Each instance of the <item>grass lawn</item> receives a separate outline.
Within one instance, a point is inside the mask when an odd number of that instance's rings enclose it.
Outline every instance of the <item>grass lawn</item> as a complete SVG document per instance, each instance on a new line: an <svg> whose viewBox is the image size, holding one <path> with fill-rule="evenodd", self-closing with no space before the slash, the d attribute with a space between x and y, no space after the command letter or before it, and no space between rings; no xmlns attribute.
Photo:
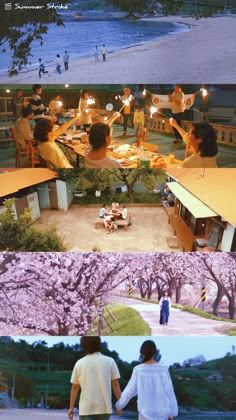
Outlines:
<svg viewBox="0 0 236 420"><path fill-rule="evenodd" d="M149 327L145 321L141 317L137 311L124 305L109 305L108 308L109 312L111 312L112 316L116 318L116 321L114 321L106 309L104 315L105 321L105 327L102 331L102 336L147 336L151 335L151 331ZM98 335L98 323L96 319L93 327L89 330L88 335ZM106 325L106 320L110 326Z"/></svg>

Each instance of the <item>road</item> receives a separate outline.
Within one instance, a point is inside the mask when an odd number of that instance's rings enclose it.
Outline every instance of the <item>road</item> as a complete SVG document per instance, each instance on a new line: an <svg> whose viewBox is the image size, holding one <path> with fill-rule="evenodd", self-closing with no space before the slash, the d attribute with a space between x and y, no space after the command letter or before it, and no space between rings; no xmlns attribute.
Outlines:
<svg viewBox="0 0 236 420"><path fill-rule="evenodd" d="M236 327L235 323L214 320L203 318L194 314L179 310L180 309L171 308L168 326L163 326L159 324L159 319L160 307L156 304L140 301L135 299L119 297L114 297L114 301L128 306L138 311L143 319L151 327L151 335L156 336L178 336L182 335L186 336L190 335L203 336L207 336L211 335L214 336L225 335L224 330L228 327L232 326Z"/></svg>

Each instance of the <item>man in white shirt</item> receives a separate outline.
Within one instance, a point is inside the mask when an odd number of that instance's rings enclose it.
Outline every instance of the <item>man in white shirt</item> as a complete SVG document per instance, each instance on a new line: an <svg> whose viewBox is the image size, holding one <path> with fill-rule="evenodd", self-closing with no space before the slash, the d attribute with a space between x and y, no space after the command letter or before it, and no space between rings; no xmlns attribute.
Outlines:
<svg viewBox="0 0 236 420"><path fill-rule="evenodd" d="M74 416L74 405L80 387L81 391L79 405L79 420L108 420L112 412L112 389L117 399L119 399L121 395L120 387L118 380L120 376L116 363L112 358L102 355L100 351L101 349L101 339L97 336L83 336L81 339L81 344L84 350L87 355L81 359L77 361L74 367L71 378L72 388L71 387L70 406L68 414L70 420L73 420Z"/></svg>
<svg viewBox="0 0 236 420"><path fill-rule="evenodd" d="M63 56L63 60L65 69L66 72L68 69L69 60L69 56L68 54L66 50Z"/></svg>
<svg viewBox="0 0 236 420"><path fill-rule="evenodd" d="M106 60L107 49L104 43L102 49L101 47L101 52L103 59L104 63Z"/></svg>
<svg viewBox="0 0 236 420"><path fill-rule="evenodd" d="M22 117L18 118L14 126L15 138L17 144L22 151L26 149L27 142L33 142L33 137L31 133L29 124L29 120L33 118L33 112L31 108L32 107L26 107L22 109Z"/></svg>

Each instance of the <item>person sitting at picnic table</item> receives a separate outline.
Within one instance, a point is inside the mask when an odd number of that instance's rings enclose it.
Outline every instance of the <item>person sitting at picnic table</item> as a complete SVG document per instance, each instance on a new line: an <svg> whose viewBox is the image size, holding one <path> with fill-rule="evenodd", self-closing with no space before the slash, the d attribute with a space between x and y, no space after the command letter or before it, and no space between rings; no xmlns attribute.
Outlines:
<svg viewBox="0 0 236 420"><path fill-rule="evenodd" d="M99 211L99 218L105 218L105 217L107 214L107 208L106 204L103 204Z"/></svg>
<svg viewBox="0 0 236 420"><path fill-rule="evenodd" d="M72 168L72 167L64 154L59 147L55 142L55 141L60 135L64 134L69 127L79 119L79 115L76 116L58 128L54 127L54 125L52 121L48 119L40 119L37 123L34 130L34 138L37 142L40 155L50 169L61 168Z"/></svg>
<svg viewBox="0 0 236 420"><path fill-rule="evenodd" d="M170 118L169 121L172 126L178 130L187 146L191 146L193 150L193 154L184 160L182 166L188 168L216 168L216 156L218 151L217 144L217 136L213 126L206 122L192 122L192 125L188 133L178 125L174 118Z"/></svg>
<svg viewBox="0 0 236 420"><path fill-rule="evenodd" d="M107 147L110 145L112 137L111 134L111 125L114 120L120 116L120 112L116 112L111 118L108 123L99 122L92 124L89 134L89 141L90 147L85 156L85 168L121 168L121 164L116 160L111 157L107 157Z"/></svg>
<svg viewBox="0 0 236 420"><path fill-rule="evenodd" d="M114 225L115 217L113 213L111 208L108 208L107 211L107 213L104 218L104 224L108 234L114 231Z"/></svg>
<svg viewBox="0 0 236 420"><path fill-rule="evenodd" d="M122 209L120 213L120 219L125 220L126 220L128 216L128 212L127 208L125 204L122 204Z"/></svg>

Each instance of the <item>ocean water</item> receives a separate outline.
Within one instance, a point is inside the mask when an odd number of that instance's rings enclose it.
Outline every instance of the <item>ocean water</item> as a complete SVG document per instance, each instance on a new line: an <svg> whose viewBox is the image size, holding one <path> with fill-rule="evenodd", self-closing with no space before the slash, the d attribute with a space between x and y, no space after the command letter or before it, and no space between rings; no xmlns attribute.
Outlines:
<svg viewBox="0 0 236 420"><path fill-rule="evenodd" d="M128 48L135 45L139 45L155 39L170 36L178 32L188 31L191 29L189 25L163 22L143 21L130 21L116 20L114 21L77 21L65 22L65 27L56 27L52 24L49 28L48 34L44 38L44 45L41 47L35 42L32 49L31 68L35 68L38 64L38 58L43 58L45 65L52 64L56 59L57 54L63 55L65 50L68 51L71 60L83 57L93 56L95 45L97 45L100 53L102 45L105 44L109 53L115 51ZM7 52L0 55L0 74L6 74L11 58L11 53L7 47Z"/></svg>

